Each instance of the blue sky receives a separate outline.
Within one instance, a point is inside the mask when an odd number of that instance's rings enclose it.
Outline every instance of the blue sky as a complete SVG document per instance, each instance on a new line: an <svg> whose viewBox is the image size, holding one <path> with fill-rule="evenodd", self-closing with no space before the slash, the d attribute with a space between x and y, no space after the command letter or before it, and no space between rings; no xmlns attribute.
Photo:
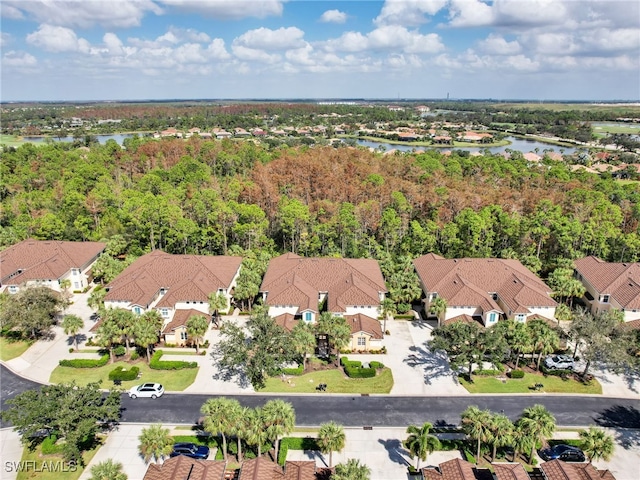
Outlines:
<svg viewBox="0 0 640 480"><path fill-rule="evenodd" d="M405 0L367 1L239 0L1 0L1 101L38 100L103 100L189 98L441 98L470 98L564 100L640 100L640 3L636 0L587 1L583 0Z"/></svg>

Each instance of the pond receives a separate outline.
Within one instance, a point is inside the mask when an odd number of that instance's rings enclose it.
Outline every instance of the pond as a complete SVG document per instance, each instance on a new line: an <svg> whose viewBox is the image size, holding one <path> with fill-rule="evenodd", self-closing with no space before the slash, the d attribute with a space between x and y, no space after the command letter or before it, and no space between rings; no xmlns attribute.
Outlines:
<svg viewBox="0 0 640 480"><path fill-rule="evenodd" d="M535 140L529 140L509 136L505 138L511 143L508 145L493 147L438 147L440 151L449 150L465 150L471 152L481 152L488 149L491 153L499 153L503 152L507 149L520 151L524 153L533 152L538 148L538 154L542 155L544 150L565 154L571 154L575 152L577 148L548 144ZM362 140L357 140L358 145L373 148L384 146L387 151L393 149L402 151L425 150L433 147L416 146L392 144Z"/></svg>
<svg viewBox="0 0 640 480"><path fill-rule="evenodd" d="M42 143L47 140L51 140L55 142L61 141L64 142L72 142L77 139L71 136L60 137L38 136L30 137L26 136L22 138L25 142L38 143ZM109 140L114 139L118 144L122 145L124 139L132 137L137 134L112 134L108 135L94 135L97 139L99 143L104 144ZM81 142L84 138L84 135L78 138ZM139 134L139 136L143 136L145 134Z"/></svg>

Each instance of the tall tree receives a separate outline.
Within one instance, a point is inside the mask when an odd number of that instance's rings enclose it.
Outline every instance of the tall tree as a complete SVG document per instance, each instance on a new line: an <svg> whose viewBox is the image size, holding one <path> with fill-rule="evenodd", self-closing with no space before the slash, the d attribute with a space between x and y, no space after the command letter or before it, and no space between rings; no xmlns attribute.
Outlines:
<svg viewBox="0 0 640 480"><path fill-rule="evenodd" d="M412 456L417 458L416 470L420 470L420 460L424 461L427 459L427 455L438 449L441 446L439 440L434 436L430 434L432 426L432 424L426 422L421 426L410 425L405 432L410 435L408 437L404 442L404 446L408 449Z"/></svg>
<svg viewBox="0 0 640 480"><path fill-rule="evenodd" d="M542 356L552 353L558 348L560 339L557 332L548 325L544 320L537 319L527 323L531 335L533 347L533 351L538 353L536 364L536 369L539 370Z"/></svg>
<svg viewBox="0 0 640 480"><path fill-rule="evenodd" d="M50 332L51 328L55 322L56 315L61 312L64 305L62 299L47 287L29 287L20 290L15 294L8 296L0 313L0 328L13 330L18 332L25 338L36 339Z"/></svg>
<svg viewBox="0 0 640 480"><path fill-rule="evenodd" d="M76 350L78 350L78 334L84 326L84 322L81 318L76 315L68 314L63 317L62 326L66 335L73 336L73 342Z"/></svg>
<svg viewBox="0 0 640 480"><path fill-rule="evenodd" d="M340 463L335 466L335 471L331 476L331 480L370 480L371 470L367 465L363 464L362 465L358 459L348 459L346 463Z"/></svg>
<svg viewBox="0 0 640 480"><path fill-rule="evenodd" d="M477 448L476 463L479 463L481 456L481 443L488 443L492 440L491 431L489 427L491 419L491 412L487 410L481 410L476 406L470 406L461 415L463 431L477 442Z"/></svg>
<svg viewBox="0 0 640 480"><path fill-rule="evenodd" d="M206 333L208 329L209 323L207 319L202 315L197 315L189 318L186 323L187 333L188 337L193 339L196 349L196 353L199 353L199 346Z"/></svg>
<svg viewBox="0 0 640 480"><path fill-rule="evenodd" d="M351 336L351 330L344 317L334 315L330 312L322 312L316 326L316 331L320 334L325 334L328 336L331 347L335 348L338 360L340 357L340 350L347 345Z"/></svg>
<svg viewBox="0 0 640 480"><path fill-rule="evenodd" d="M275 458L278 458L279 445L281 437L292 432L295 426L295 412L291 403L278 399L267 401L262 409L262 415L267 433L269 439L273 439L275 448Z"/></svg>
<svg viewBox="0 0 640 480"><path fill-rule="evenodd" d="M531 463L535 450L536 443L543 443L545 439L552 436L556 428L556 419L543 405L537 404L523 410L522 414L518 422L522 427L521 433L527 436L531 439L532 443L529 459Z"/></svg>
<svg viewBox="0 0 640 480"><path fill-rule="evenodd" d="M306 368L309 353L313 351L317 343L313 326L307 322L300 321L294 327L289 337L291 343L296 352L302 359L303 368Z"/></svg>
<svg viewBox="0 0 640 480"><path fill-rule="evenodd" d="M435 315L440 320L445 312L446 312L447 306L446 300L442 297L438 296L430 301L428 310L430 314Z"/></svg>
<svg viewBox="0 0 640 480"><path fill-rule="evenodd" d="M150 363L150 348L158 342L159 337L157 325L152 322L147 320L144 316L139 316L134 324L132 333L134 334L136 344L143 348L145 348L146 352L147 363Z"/></svg>
<svg viewBox="0 0 640 480"><path fill-rule="evenodd" d="M260 457L262 453L262 447L268 439L267 431L265 428L265 424L262 411L262 408L257 407L252 410L250 410L247 419L246 441L248 444L256 447L257 456Z"/></svg>
<svg viewBox="0 0 640 480"><path fill-rule="evenodd" d="M433 330L432 337L428 344L430 349L433 351L441 350L447 352L452 369L456 370L466 366L469 380L472 377L473 365L481 361L480 357L485 349L481 346L482 334L480 325L461 322L453 322L453 323L439 327Z"/></svg>
<svg viewBox="0 0 640 480"><path fill-rule="evenodd" d="M209 308L215 318L218 316L219 312L223 311L227 311L229 307L228 301L226 296L221 292L212 292L208 298L209 304Z"/></svg>
<svg viewBox="0 0 640 480"><path fill-rule="evenodd" d="M225 397L219 397L207 400L201 407L201 412L204 416L203 425L206 431L214 435L221 435L223 443L223 451L224 459L227 460L227 436L233 431L232 416L233 411L237 408L233 400Z"/></svg>
<svg viewBox="0 0 640 480"><path fill-rule="evenodd" d="M594 460L598 460L602 459L606 461L610 460L615 448L615 442L613 436L609 435L603 429L591 426L586 430L579 431L579 435L581 442L581 448L588 457L590 464Z"/></svg>
<svg viewBox="0 0 640 480"><path fill-rule="evenodd" d="M113 363L115 359L113 350L114 346L122 341L122 330L110 314L109 316L110 309L104 311L108 314L103 317L102 322L97 331L97 342L99 345L108 349L110 356L110 363Z"/></svg>
<svg viewBox="0 0 640 480"><path fill-rule="evenodd" d="M514 425L506 415L502 414L492 414L490 418L488 427L491 433L492 455L492 462L494 462L496 457L498 447L506 446L511 444L513 440L514 430Z"/></svg>
<svg viewBox="0 0 640 480"><path fill-rule="evenodd" d="M329 467L333 466L332 457L333 451L341 451L345 446L346 438L344 428L340 425L332 421L321 425L318 434L318 444L322 453L329 453Z"/></svg>
<svg viewBox="0 0 640 480"><path fill-rule="evenodd" d="M91 473L89 480L127 480L127 475L123 471L123 464L112 459L108 459L91 467L90 473Z"/></svg>
<svg viewBox="0 0 640 480"><path fill-rule="evenodd" d="M139 451L147 463L153 458L154 462L158 463L159 460L169 456L173 449L173 439L168 428L163 428L161 424L155 424L143 429L139 438Z"/></svg>

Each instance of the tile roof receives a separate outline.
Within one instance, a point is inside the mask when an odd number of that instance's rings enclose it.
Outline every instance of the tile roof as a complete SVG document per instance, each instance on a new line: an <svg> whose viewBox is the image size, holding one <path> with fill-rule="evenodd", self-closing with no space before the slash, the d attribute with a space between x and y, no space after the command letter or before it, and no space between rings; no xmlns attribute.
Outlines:
<svg viewBox="0 0 640 480"><path fill-rule="evenodd" d="M606 262L594 256L590 256L574 261L575 267L579 274L601 294L608 294L625 309L640 309L640 262L618 263L614 263Z"/></svg>
<svg viewBox="0 0 640 480"><path fill-rule="evenodd" d="M142 480L223 480L225 471L226 462L222 461L202 460L192 459L183 455L179 455L165 461L163 464L150 464Z"/></svg>
<svg viewBox="0 0 640 480"><path fill-rule="evenodd" d="M238 480L283 480L284 476L282 468L272 461L264 457L257 458L246 460L242 463Z"/></svg>
<svg viewBox="0 0 640 480"><path fill-rule="evenodd" d="M289 313L285 313L274 317L276 324L280 326L286 330L286 331L291 332L296 325L298 324L299 320L295 320L295 316Z"/></svg>
<svg viewBox="0 0 640 480"><path fill-rule="evenodd" d="M345 315L345 318L351 329L351 335L355 334L359 332L365 332L375 339L383 339L383 334L381 325L379 321L366 315L360 313L355 315Z"/></svg>
<svg viewBox="0 0 640 480"><path fill-rule="evenodd" d="M327 309L331 312L344 312L349 305L380 305L379 293L387 291L378 262L371 259L318 258L304 258L292 253L288 253L271 260L260 288L260 292L267 292L266 305L297 305L300 311L307 310L317 311L320 292L327 292Z"/></svg>
<svg viewBox="0 0 640 480"><path fill-rule="evenodd" d="M208 319L211 317L201 311L193 309L179 309L176 310L172 319L163 329L162 334L170 333L181 326L185 326L187 322L191 317L196 316L203 316Z"/></svg>
<svg viewBox="0 0 640 480"><path fill-rule="evenodd" d="M166 294L157 302L158 307L174 307L178 301L197 301L208 302L208 295L221 288L229 289L232 281L240 267L243 258L228 256L172 255L156 250L137 259L106 287L109 289L104 301L125 301L145 307L151 305L161 288L166 289Z"/></svg>
<svg viewBox="0 0 640 480"><path fill-rule="evenodd" d="M284 475L283 480L316 480L316 468L315 461L287 461L285 464Z"/></svg>
<svg viewBox="0 0 640 480"><path fill-rule="evenodd" d="M474 317L467 314L463 314L441 321L442 325L447 325L451 323L458 322L463 322L471 324L476 324L484 328L481 317Z"/></svg>
<svg viewBox="0 0 640 480"><path fill-rule="evenodd" d="M425 480L476 480L476 478L472 464L462 459L453 459L439 464L438 469L430 468L423 468L422 470L423 476Z"/></svg>
<svg viewBox="0 0 640 480"><path fill-rule="evenodd" d="M484 312L492 310L503 311L493 298L493 293L497 293L500 300L514 313L529 313L529 307L553 307L558 304L550 297L551 289L517 260L509 259L475 258L449 259L430 253L414 260L414 266L427 292L435 292L446 300L448 306L480 306Z"/></svg>
<svg viewBox="0 0 640 480"><path fill-rule="evenodd" d="M102 242L41 241L32 239L28 239L7 248L0 253L0 285L11 284L18 285L31 280L55 280L60 278L73 268L85 268L87 263L97 256L104 250L106 244Z"/></svg>
<svg viewBox="0 0 640 480"><path fill-rule="evenodd" d="M541 464L540 467L548 480L600 480L604 479L611 480L616 480L611 472L607 470L598 471L591 463L568 463L558 460L552 460Z"/></svg>
<svg viewBox="0 0 640 480"><path fill-rule="evenodd" d="M519 463L491 463L494 470L496 480L530 480L530 478L523 466Z"/></svg>

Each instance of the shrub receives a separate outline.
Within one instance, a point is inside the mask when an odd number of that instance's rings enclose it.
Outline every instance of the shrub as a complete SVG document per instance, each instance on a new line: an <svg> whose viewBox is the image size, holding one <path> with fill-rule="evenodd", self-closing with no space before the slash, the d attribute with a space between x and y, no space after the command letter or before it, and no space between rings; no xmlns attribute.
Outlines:
<svg viewBox="0 0 640 480"><path fill-rule="evenodd" d="M376 373L376 369L374 368L350 367L345 367L345 372L349 378L370 378L375 377Z"/></svg>
<svg viewBox="0 0 640 480"><path fill-rule="evenodd" d="M56 444L57 439L57 435L51 434L44 439L41 445L42 455L48 455L60 453L62 450L62 446Z"/></svg>
<svg viewBox="0 0 640 480"><path fill-rule="evenodd" d="M481 376L497 376L502 374L503 372L504 371L500 370L482 369L478 369L473 371L473 374Z"/></svg>
<svg viewBox="0 0 640 480"><path fill-rule="evenodd" d="M358 368L362 366L362 362L360 361L351 361L346 357L341 357L340 362L343 367L351 367Z"/></svg>
<svg viewBox="0 0 640 480"><path fill-rule="evenodd" d="M131 369L126 369L122 366L118 366L113 370L109 374L109 380L113 381L116 380L124 381L128 381L136 379L139 373L139 368L135 366L130 368Z"/></svg>
<svg viewBox="0 0 640 480"><path fill-rule="evenodd" d="M140 358L140 354L136 348L131 354L130 359L132 360L136 360Z"/></svg>
<svg viewBox="0 0 640 480"><path fill-rule="evenodd" d="M125 346L121 345L120 345L114 348L114 355L117 356L121 356L125 355L126 351L126 350Z"/></svg>
<svg viewBox="0 0 640 480"><path fill-rule="evenodd" d="M91 359L84 359L62 360L59 361L59 365L62 366L76 368L95 368L103 366L107 364L109 360L109 354L104 354L101 358L97 360Z"/></svg>
<svg viewBox="0 0 640 480"><path fill-rule="evenodd" d="M568 369L550 369L545 366L541 363L540 370L546 375L558 376L563 377L568 376L573 374L573 371Z"/></svg>
<svg viewBox="0 0 640 480"><path fill-rule="evenodd" d="M156 370L176 370L188 368L195 368L198 366L197 362L173 361L159 361L163 354L162 350L157 350L153 355L150 362L149 367Z"/></svg>
<svg viewBox="0 0 640 480"><path fill-rule="evenodd" d="M370 367L371 368L376 369L380 369L384 368L384 364L382 362L372 361L369 363Z"/></svg>
<svg viewBox="0 0 640 480"><path fill-rule="evenodd" d="M303 366L302 364L295 368L282 368L281 370L282 374L289 375L298 376L303 374L304 370L304 364Z"/></svg>
<svg viewBox="0 0 640 480"><path fill-rule="evenodd" d="M519 370L513 370L510 372L509 373L509 377L513 379L519 379L524 378L524 372L525 371L517 369Z"/></svg>
<svg viewBox="0 0 640 480"><path fill-rule="evenodd" d="M68 351L70 352L68 353L72 353L74 352L74 348L72 347L70 347Z"/></svg>

